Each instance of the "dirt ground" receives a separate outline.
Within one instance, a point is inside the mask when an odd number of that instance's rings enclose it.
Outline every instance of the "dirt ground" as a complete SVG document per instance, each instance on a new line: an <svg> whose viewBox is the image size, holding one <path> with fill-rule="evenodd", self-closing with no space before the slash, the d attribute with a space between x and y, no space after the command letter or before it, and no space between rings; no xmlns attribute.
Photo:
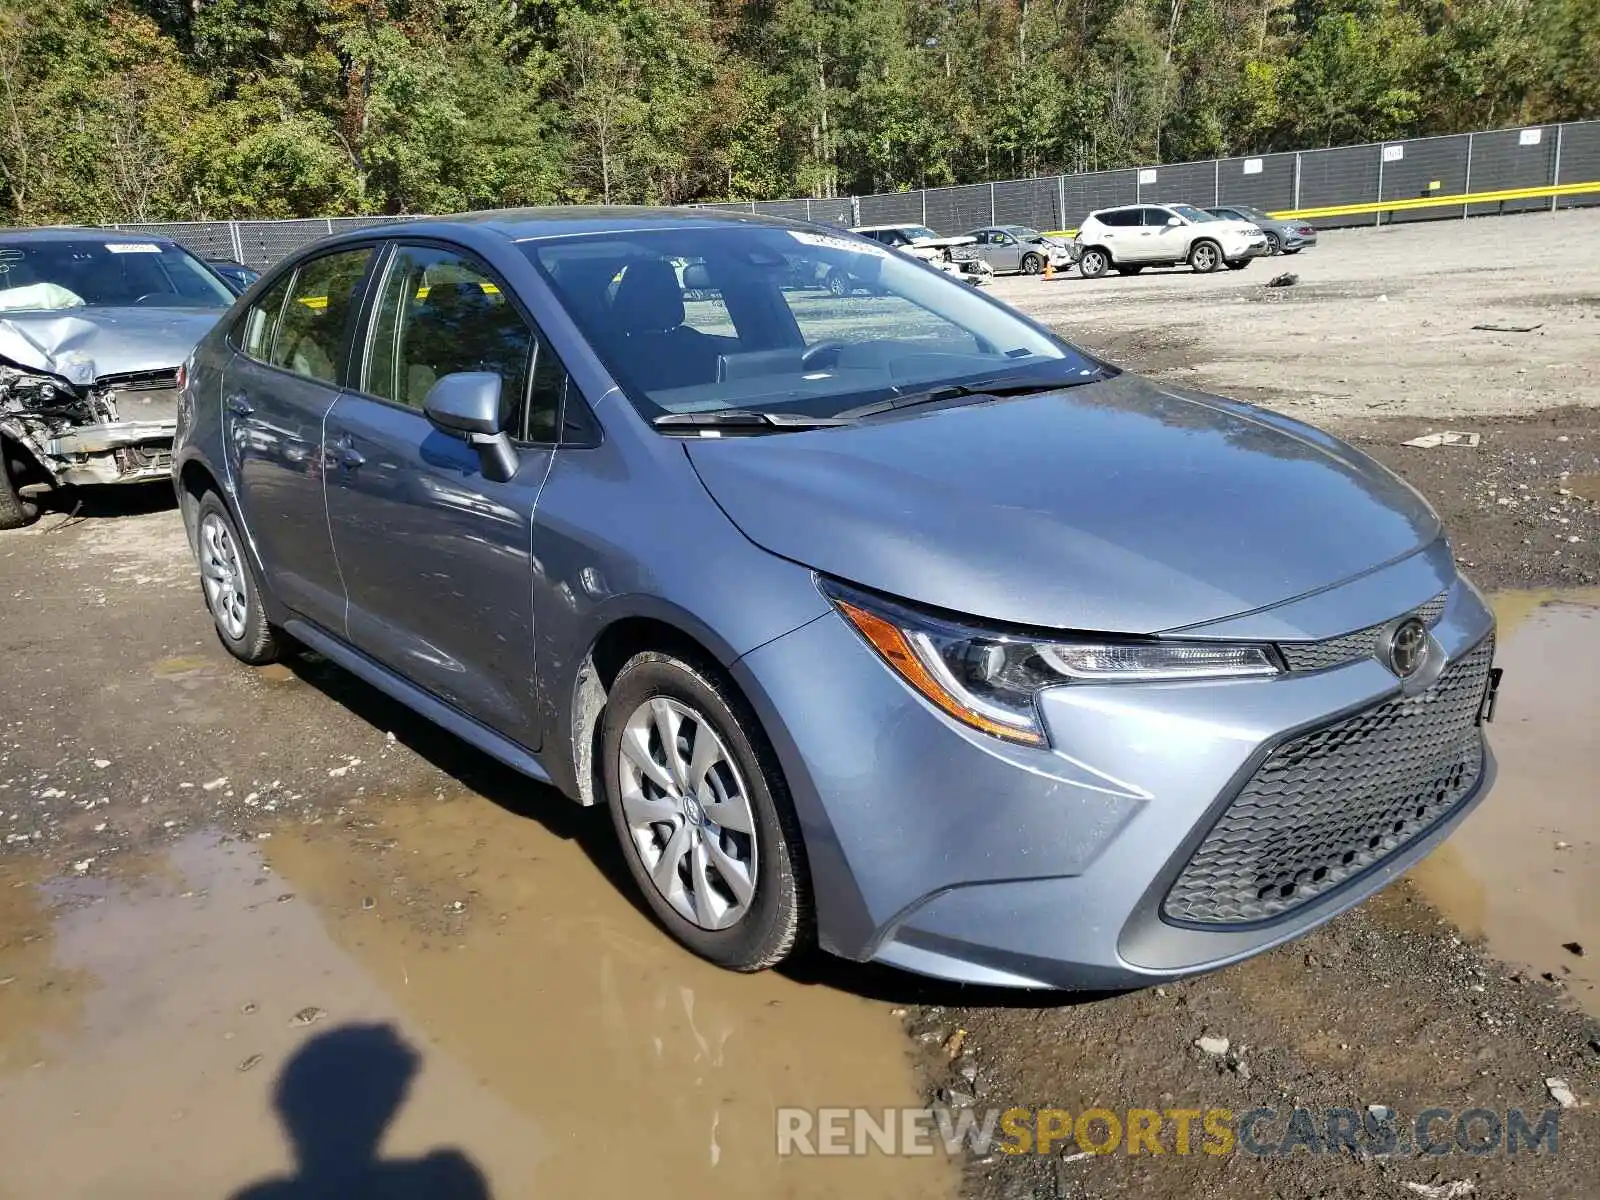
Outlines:
<svg viewBox="0 0 1600 1200"><path fill-rule="evenodd" d="M1600 835L1600 508L1600 211L1329 234L1316 250L1227 275L996 281L997 293L1126 367L1267 403L1338 431L1401 472L1439 507L1469 575L1497 596L1506 684L1493 736L1503 767L1496 793L1413 878L1302 941L1210 977L1109 998L975 992L813 957L765 977L728 977L677 951L629 899L606 821L512 775L314 656L255 672L226 657L206 620L177 515L163 491L64 500L30 530L0 535L6 687L0 698L0 1197L218 1197L273 1179L308 1187L336 1178L438 1196L696 1195L1242 1198L1595 1197L1600 1173ZM1553 1105L1551 1079L1572 1092L1555 1153L1187 1155L1113 1153L777 1159L772 1114L778 1105L939 1106L1276 1110L1260 1140L1281 1140L1291 1108L1388 1106L1406 1124L1427 1108L1541 1111ZM1478 446L1404 447L1402 441L1445 428L1478 433ZM1472 330L1482 323L1541 327L1525 335ZM1285 269L1299 284L1266 288Z"/></svg>

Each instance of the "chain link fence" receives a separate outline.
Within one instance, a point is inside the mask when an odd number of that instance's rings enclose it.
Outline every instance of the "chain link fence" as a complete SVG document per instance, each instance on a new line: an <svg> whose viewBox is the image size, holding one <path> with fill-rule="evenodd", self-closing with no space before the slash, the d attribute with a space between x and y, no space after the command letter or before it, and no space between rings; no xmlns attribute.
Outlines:
<svg viewBox="0 0 1600 1200"><path fill-rule="evenodd" d="M1134 203L1242 204L1270 212L1304 212L1313 225L1330 228L1600 205L1600 119L1361 145L830 199L795 199L708 204L701 207L763 214L842 226L920 223L947 237L990 224L1016 224L1044 230L1073 229L1095 209ZM261 270L304 245L335 232L416 217L373 217L118 224L115 228L156 233L173 239L207 258L233 260ZM1551 195L1549 189L1584 184L1598 185L1594 190ZM1504 195L1530 191L1547 194Z"/></svg>

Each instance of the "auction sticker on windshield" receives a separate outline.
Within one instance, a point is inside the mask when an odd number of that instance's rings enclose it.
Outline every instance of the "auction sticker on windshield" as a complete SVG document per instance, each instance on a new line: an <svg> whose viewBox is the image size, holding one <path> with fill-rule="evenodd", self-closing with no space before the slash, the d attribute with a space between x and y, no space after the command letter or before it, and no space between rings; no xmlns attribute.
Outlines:
<svg viewBox="0 0 1600 1200"><path fill-rule="evenodd" d="M105 243L105 249L111 253L161 253L161 245L153 243Z"/></svg>

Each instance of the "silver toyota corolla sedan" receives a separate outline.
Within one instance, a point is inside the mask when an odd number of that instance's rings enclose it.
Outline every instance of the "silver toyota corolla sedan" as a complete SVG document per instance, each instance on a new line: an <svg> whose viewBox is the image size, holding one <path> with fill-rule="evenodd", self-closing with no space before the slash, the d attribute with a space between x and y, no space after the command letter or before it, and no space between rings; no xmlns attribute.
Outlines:
<svg viewBox="0 0 1600 1200"><path fill-rule="evenodd" d="M804 945L950 979L1027 987L1121 987L1219 967L1303 933L1383 886L1437 844L1488 789L1493 765L1483 737L1496 682L1491 612L1455 566L1437 516L1412 489L1348 445L1277 413L1124 374L937 269L839 230L726 213L608 208L503 212L362 230L322 241L266 273L197 349L183 395L174 475L211 615L228 650L254 664L306 645L574 803L606 807L640 893L668 932L705 958L740 971L769 967ZM843 296L794 284L840 270L863 285Z"/></svg>

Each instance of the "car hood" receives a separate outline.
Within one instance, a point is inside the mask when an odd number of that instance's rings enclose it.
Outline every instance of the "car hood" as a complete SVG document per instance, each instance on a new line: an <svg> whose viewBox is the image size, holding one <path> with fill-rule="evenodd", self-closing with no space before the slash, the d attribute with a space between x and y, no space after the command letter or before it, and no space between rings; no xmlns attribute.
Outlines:
<svg viewBox="0 0 1600 1200"><path fill-rule="evenodd" d="M1317 430L1260 409L1124 376L1045 394L937 409L854 426L758 437L689 440L686 451L709 493L755 544L824 573L923 604L1001 622L1060 629L1154 633L1250 612L1337 584L1420 549L1440 535L1438 519L1418 494L1370 459Z"/></svg>
<svg viewBox="0 0 1600 1200"><path fill-rule="evenodd" d="M19 367L60 377L81 386L102 377L174 368L182 364L204 334L216 324L226 310L141 307L81 307L58 311L0 312L0 356Z"/></svg>

